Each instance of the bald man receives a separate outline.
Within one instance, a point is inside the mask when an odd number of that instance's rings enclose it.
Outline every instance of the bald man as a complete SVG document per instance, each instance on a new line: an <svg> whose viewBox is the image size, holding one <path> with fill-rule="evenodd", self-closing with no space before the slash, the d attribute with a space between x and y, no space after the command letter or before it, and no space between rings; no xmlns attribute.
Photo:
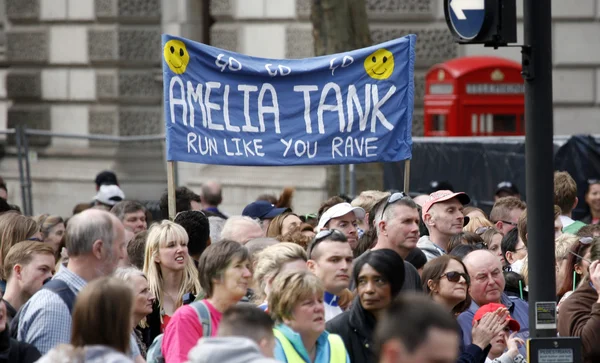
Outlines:
<svg viewBox="0 0 600 363"><path fill-rule="evenodd" d="M511 316L520 323L521 329L517 336L525 340L529 338L529 328L528 303L516 297L509 296L504 293L505 281L501 264L498 258L490 250L476 250L465 256L463 260L470 278L470 287L469 291L472 301L469 309L459 315L458 320L463 333L463 338L465 346L469 345L472 339L471 332L473 328L473 320L475 312L482 306L489 303L499 303L505 305L509 310ZM524 346L521 346L519 352L526 357L526 350Z"/></svg>
<svg viewBox="0 0 600 363"><path fill-rule="evenodd" d="M204 183L201 188L201 202L203 211L208 212L212 215L225 219L229 217L220 211L218 207L222 202L222 188L220 183L216 181L212 180Z"/></svg>

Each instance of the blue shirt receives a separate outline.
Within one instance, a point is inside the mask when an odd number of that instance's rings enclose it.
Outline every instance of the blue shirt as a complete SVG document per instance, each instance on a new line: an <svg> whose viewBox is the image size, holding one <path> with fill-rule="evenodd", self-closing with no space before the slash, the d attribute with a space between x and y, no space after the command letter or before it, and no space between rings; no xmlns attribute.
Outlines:
<svg viewBox="0 0 600 363"><path fill-rule="evenodd" d="M71 339L71 328L72 322L71 313L65 303L56 293L46 289L42 289L31 297L27 303L21 309L21 314L19 321L17 340L34 345L39 351L43 355L47 353L53 348L60 344L69 344ZM64 281L71 290L77 295L85 286L87 282L67 268L59 268L59 272L53 278ZM134 335L130 335L130 347L133 358L140 354Z"/></svg>
<svg viewBox="0 0 600 363"><path fill-rule="evenodd" d="M326 330L318 337L316 345L316 351L315 360L311 362L309 355L304 346L300 335L284 324L280 324L274 328L285 336L295 349L296 351L302 358L305 363L330 363L330 348L328 338L329 334ZM274 357L277 361L291 363L301 363L299 362L288 362L281 343L276 338L275 342ZM349 357L346 353L346 359L347 363L350 363Z"/></svg>
<svg viewBox="0 0 600 363"><path fill-rule="evenodd" d="M329 321L344 312L343 311L340 306L339 308L338 301L339 297L328 292L324 292L324 301L325 317L326 321Z"/></svg>
<svg viewBox="0 0 600 363"><path fill-rule="evenodd" d="M264 311L267 311L268 307L268 302L263 302L262 304L258 305L258 309L259 308Z"/></svg>
<svg viewBox="0 0 600 363"><path fill-rule="evenodd" d="M512 318L516 320L519 324L521 329L516 336L526 341L529 337L529 307L527 302L517 297L510 297L503 293L501 297L501 303L507 307ZM473 300L469 308L469 309L459 315L458 322L462 330L463 336L463 342L465 347L471 345L472 337L473 320L475 313L479 308L479 307ZM522 346L518 349L521 355L526 356L526 346Z"/></svg>

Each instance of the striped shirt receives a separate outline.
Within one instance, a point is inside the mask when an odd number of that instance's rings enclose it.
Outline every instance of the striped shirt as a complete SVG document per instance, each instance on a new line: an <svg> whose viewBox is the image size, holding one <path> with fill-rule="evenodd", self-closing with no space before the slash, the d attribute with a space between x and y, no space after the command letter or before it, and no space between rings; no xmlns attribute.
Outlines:
<svg viewBox="0 0 600 363"><path fill-rule="evenodd" d="M47 353L53 348L60 344L69 344L71 340L71 328L72 322L71 313L67 306L58 294L47 289L42 289L31 297L27 303L21 309L21 314L19 320L17 340L34 345L40 352L43 355ZM87 282L67 268L61 268L54 278L64 281L71 290L77 295L85 286ZM140 354L139 348L135 342L134 336L132 334L130 341L132 356L135 357Z"/></svg>

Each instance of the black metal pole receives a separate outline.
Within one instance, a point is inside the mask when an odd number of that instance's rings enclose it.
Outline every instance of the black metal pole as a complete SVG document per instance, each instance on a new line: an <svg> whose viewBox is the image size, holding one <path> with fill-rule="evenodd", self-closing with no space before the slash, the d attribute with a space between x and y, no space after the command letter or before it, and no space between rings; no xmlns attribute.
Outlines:
<svg viewBox="0 0 600 363"><path fill-rule="evenodd" d="M555 281L553 213L554 188L553 183L553 108L552 85L552 53L551 0L524 0L524 25L523 74L525 81L526 158L526 178L529 264L529 310L530 334L531 338L542 337L556 337L556 328L549 327L547 309L556 299ZM544 317L544 324L536 325L536 313Z"/></svg>
<svg viewBox="0 0 600 363"><path fill-rule="evenodd" d="M340 174L340 186L339 191L340 195L345 195L346 193L346 184L347 180L346 171L346 165L343 165L343 164L339 166Z"/></svg>
<svg viewBox="0 0 600 363"><path fill-rule="evenodd" d="M17 149L17 153L19 172L19 177L21 192L22 207L25 211L27 208L27 189L24 172L23 161L22 136L23 134L23 129L22 125L17 125L15 131L15 140Z"/></svg>
<svg viewBox="0 0 600 363"><path fill-rule="evenodd" d="M27 130L25 125L22 130L23 141L22 143L24 152L25 170L25 176L27 183L26 182L27 198L27 202L26 215L33 216L32 192L30 168L30 160Z"/></svg>

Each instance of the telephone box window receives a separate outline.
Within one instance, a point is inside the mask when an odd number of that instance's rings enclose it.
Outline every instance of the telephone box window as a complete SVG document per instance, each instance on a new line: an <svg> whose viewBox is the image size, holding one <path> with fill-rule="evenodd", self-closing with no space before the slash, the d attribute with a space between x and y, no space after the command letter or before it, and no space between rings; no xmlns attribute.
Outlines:
<svg viewBox="0 0 600 363"><path fill-rule="evenodd" d="M436 114L432 115L432 131L446 131L446 115L443 115Z"/></svg>
<svg viewBox="0 0 600 363"><path fill-rule="evenodd" d="M513 133L517 131L517 119L516 115L494 114L493 117L493 132L508 132Z"/></svg>

